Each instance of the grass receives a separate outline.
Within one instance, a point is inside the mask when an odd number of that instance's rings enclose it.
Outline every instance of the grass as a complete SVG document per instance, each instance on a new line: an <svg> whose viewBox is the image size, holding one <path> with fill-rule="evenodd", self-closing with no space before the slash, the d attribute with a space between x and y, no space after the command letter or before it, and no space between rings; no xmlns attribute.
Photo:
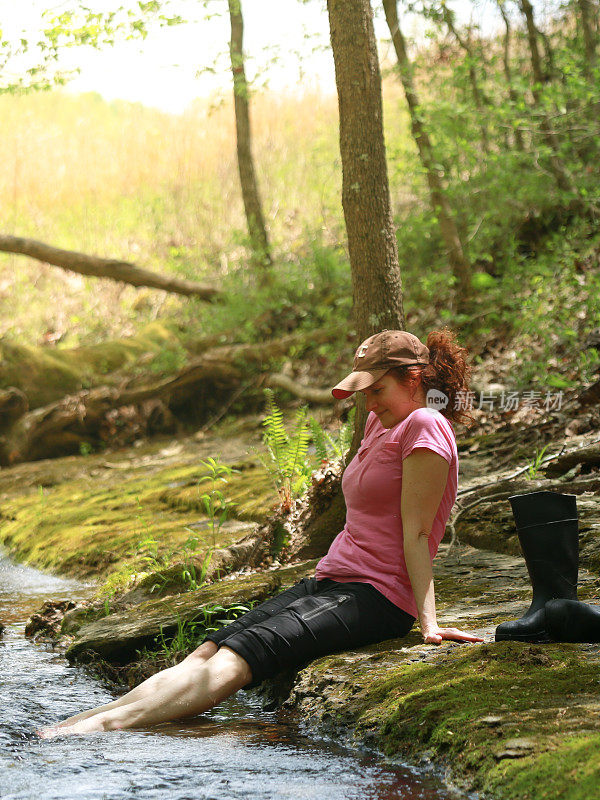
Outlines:
<svg viewBox="0 0 600 800"><path fill-rule="evenodd" d="M207 276L218 282L247 257L244 245L245 227L235 159L233 117L228 103L211 111L208 104L199 104L178 117L129 103L107 103L95 94L73 97L58 93L0 98L0 140L6 160L13 166L0 180L0 202L4 210L3 232L33 237L66 248L126 259L155 270L201 280ZM340 215L335 99L309 95L300 100L256 96L254 117L255 151L260 170L259 178L273 241L291 254L303 246L305 227L330 231L329 241L337 241ZM10 321L0 333L36 341L48 325L64 330L68 338L72 329L80 329L82 339L118 334L133 321L153 317L159 309L175 311L188 301L148 292L143 308L133 308L139 299L137 291L103 280L99 297L97 281L28 262L22 258L3 256L5 290L13 305ZM60 310L43 313L49 292L63 297ZM93 320L103 308L101 326ZM310 143L310 147L297 147L298 140ZM280 197L286 196L286 208L280 208ZM311 182L302 180L309 171Z"/></svg>
<svg viewBox="0 0 600 800"><path fill-rule="evenodd" d="M0 97L0 143L10 168L0 178L0 202L4 211L3 232L33 237L65 248L125 259L161 272L221 283L247 261L245 221L239 188L232 109L229 99L215 108L203 101L177 116L125 102L108 103L92 93L76 97L54 92L20 97ZM307 242L320 236L326 247L334 247L344 238L341 208L341 175L337 135L337 102L335 97L308 92L300 97L264 93L253 97L254 149L266 217L278 261L295 263L306 260ZM0 334L36 343L48 327L65 334L62 341L74 345L118 336L132 325L169 313L177 314L189 301L71 274L18 257L2 256L5 304L10 296L11 310ZM401 139L407 152L412 149L404 112L398 102L399 90L391 81L388 121L396 142ZM60 307L48 308L48 296L61 297Z"/></svg>

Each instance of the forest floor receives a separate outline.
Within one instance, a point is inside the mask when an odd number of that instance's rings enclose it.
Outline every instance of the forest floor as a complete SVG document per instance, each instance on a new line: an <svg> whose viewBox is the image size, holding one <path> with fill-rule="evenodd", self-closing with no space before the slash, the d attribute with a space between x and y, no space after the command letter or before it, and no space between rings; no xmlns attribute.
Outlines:
<svg viewBox="0 0 600 800"><path fill-rule="evenodd" d="M503 440L496 431L460 440L462 481L455 543L444 543L434 563L440 622L468 628L484 637L483 645L423 645L417 629L404 639L320 659L300 672L264 686L265 704L295 708L308 729L416 762L428 762L446 769L449 781L502 798L590 798L596 790L600 767L600 645L493 643L494 628L499 622L520 616L529 603L530 585L511 522L508 495L545 487L578 493L582 520L581 599L600 603L600 584L596 543L600 542L595 468L586 468L587 474L512 476L524 460L513 436L511 457L501 458ZM0 471L1 541L11 555L47 569L98 582L98 601L68 611L62 622L61 647L69 647L67 657L129 686L180 658L202 638L203 633L313 571L315 560L283 564L274 559L260 570L241 569L217 580L208 563L205 585L198 574L207 553L230 547L258 528L277 502L277 494L258 456L262 434L259 417L228 421L205 435L149 443L118 451L22 464ZM212 456L235 469L223 490L235 504L229 520L215 529L200 500L210 482L202 462ZM595 432L563 437L556 431L552 449L559 453L565 442L585 453Z"/></svg>

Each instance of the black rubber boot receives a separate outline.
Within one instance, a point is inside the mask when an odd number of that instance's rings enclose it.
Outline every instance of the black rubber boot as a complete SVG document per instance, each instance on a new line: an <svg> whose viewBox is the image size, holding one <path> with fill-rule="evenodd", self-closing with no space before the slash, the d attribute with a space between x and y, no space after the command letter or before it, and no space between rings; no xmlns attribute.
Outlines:
<svg viewBox="0 0 600 800"><path fill-rule="evenodd" d="M556 599L548 602L545 607L547 631L553 641L562 642L584 642L595 643L600 642L600 607L591 605L578 601L566 599Z"/></svg>
<svg viewBox="0 0 600 800"><path fill-rule="evenodd" d="M509 497L520 541L533 589L533 600L529 609L519 620L502 623L496 628L495 641L510 640L534 642L547 642L552 640L547 628L545 606L547 602L553 599L577 600L578 558L579 553L576 496L546 491L541 491Z"/></svg>

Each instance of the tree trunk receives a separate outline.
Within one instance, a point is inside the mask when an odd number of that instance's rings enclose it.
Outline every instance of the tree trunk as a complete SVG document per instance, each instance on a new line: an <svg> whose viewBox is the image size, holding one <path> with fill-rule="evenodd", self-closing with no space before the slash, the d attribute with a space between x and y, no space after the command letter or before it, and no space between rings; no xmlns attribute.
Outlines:
<svg viewBox="0 0 600 800"><path fill-rule="evenodd" d="M579 21L583 37L585 58L585 73L588 78L592 78L592 69L596 61L596 35L593 22L595 10L591 0L578 0L579 13Z"/></svg>
<svg viewBox="0 0 600 800"><path fill-rule="evenodd" d="M123 261L112 259L105 259L77 252L56 248L35 240L19 237L0 235L0 251L25 255L43 262L84 275L109 278L136 286L145 286L188 296L194 296L209 301L215 300L220 293L218 289L182 279L165 277Z"/></svg>
<svg viewBox="0 0 600 800"><path fill-rule="evenodd" d="M546 82L547 78L543 71L541 58L538 45L538 37L539 33L535 24L533 7L529 0L519 0L521 8L525 18L526 23L530 57L534 82L540 84L540 86Z"/></svg>
<svg viewBox="0 0 600 800"><path fill-rule="evenodd" d="M510 59L511 32L510 21L505 9L504 0L497 0L497 4L505 24L505 31L503 51L503 64L505 79L507 84L509 99L515 108L518 101L518 96L514 87ZM514 130L514 143L517 150L521 152L525 152L525 146L523 136L521 129L517 126Z"/></svg>
<svg viewBox="0 0 600 800"><path fill-rule="evenodd" d="M557 186L562 190L572 193L574 197L579 198L578 190L571 176L561 160L559 143L555 133L552 128L547 115L542 106L542 87L546 80L542 68L542 64L538 46L538 31L535 25L533 7L529 0L519 0L521 9L524 15L526 22L533 81L531 89L535 104L539 109L541 116L540 127L550 151L549 168L556 181Z"/></svg>
<svg viewBox="0 0 600 800"><path fill-rule="evenodd" d="M397 10L397 0L383 0L384 9L398 61L399 71L410 113L412 134L417 145L422 165L425 170L433 209L439 220L441 233L447 249L450 265L457 282L459 301L459 307L464 307L470 295L471 266L465 255L463 247L450 205L445 195L441 179L435 166L436 163L428 133L420 115L418 98L414 84L412 65L408 56L405 39L399 25Z"/></svg>
<svg viewBox="0 0 600 800"><path fill-rule="evenodd" d="M260 268L259 279L265 283L272 262L255 172L251 146L251 132L249 110L249 88L245 73L243 46L243 22L241 0L228 0L231 27L230 56L233 77L238 166L243 202L254 263Z"/></svg>
<svg viewBox="0 0 600 800"><path fill-rule="evenodd" d="M339 109L340 147L342 166L342 198L352 278L354 323L358 342L383 329L403 329L404 323L402 288L395 231L391 210L383 126L381 79L370 0L327 0ZM355 433L350 455L356 451L363 433L366 416L363 403L359 401L355 422Z"/></svg>
<svg viewBox="0 0 600 800"><path fill-rule="evenodd" d="M526 19L527 35L532 62L533 72L539 76L540 80L540 84L547 83L555 73L554 58L549 39L547 35L536 26L534 18L534 10L530 0L519 0L520 7ZM542 65L542 59L537 43L540 38L544 46L546 63L546 70ZM533 65L534 59L536 63Z"/></svg>
<svg viewBox="0 0 600 800"><path fill-rule="evenodd" d="M398 328L404 325L402 290L395 231L391 210L383 127L381 79L369 0L328 0L328 6L339 106L340 146L342 165L342 198L353 283L354 321L359 341L384 328Z"/></svg>
<svg viewBox="0 0 600 800"><path fill-rule="evenodd" d="M485 107L487 103L480 88L476 71L475 66L478 60L472 49L469 41L463 37L455 26L453 13L443 1L442 6L443 17L449 30L453 35L466 54L472 94L479 118L479 123L484 153L488 154L489 150L489 138L485 116L486 112Z"/></svg>
<svg viewBox="0 0 600 800"><path fill-rule="evenodd" d="M538 28L537 30L538 34L542 41L544 47L546 66L545 75L547 82L557 75L557 70L555 64L554 55L549 37L545 32Z"/></svg>

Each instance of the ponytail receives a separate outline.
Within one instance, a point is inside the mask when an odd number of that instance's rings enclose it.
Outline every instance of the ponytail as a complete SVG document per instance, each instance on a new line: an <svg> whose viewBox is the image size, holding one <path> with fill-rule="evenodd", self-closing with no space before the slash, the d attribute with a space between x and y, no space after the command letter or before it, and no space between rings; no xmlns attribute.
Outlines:
<svg viewBox="0 0 600 800"><path fill-rule="evenodd" d="M447 327L440 330L429 332L426 343L429 350L429 364L421 366L412 366L398 367L393 370L401 380L415 380L420 374L421 384L426 395L431 390L436 390L445 394L448 399L447 407L439 409L441 413L452 422L461 422L468 425L474 421L469 411L469 382L471 374L471 368L467 361L467 350L458 344L456 333Z"/></svg>
<svg viewBox="0 0 600 800"><path fill-rule="evenodd" d="M426 343L430 353L430 362L422 372L421 381L426 394L431 389L436 389L444 393L448 398L448 405L440 411L450 420L469 424L473 422L473 418L468 412L469 407L468 396L471 368L467 361L467 350L458 344L456 334L450 328L446 327L441 330L429 332Z"/></svg>

